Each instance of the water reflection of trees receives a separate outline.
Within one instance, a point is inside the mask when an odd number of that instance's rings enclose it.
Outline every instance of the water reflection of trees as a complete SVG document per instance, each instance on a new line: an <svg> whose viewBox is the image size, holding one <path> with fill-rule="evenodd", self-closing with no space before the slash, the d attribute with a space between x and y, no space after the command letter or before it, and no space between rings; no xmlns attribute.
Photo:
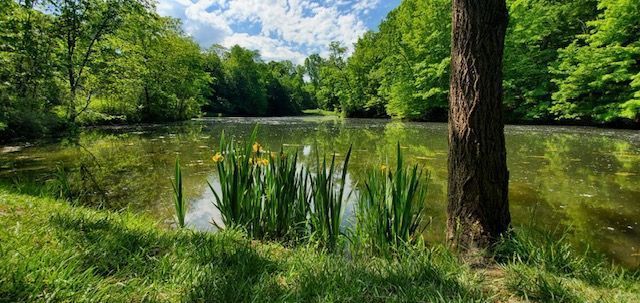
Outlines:
<svg viewBox="0 0 640 303"><path fill-rule="evenodd" d="M598 246L605 251L615 252L619 260L629 263L636 262L630 256L638 253L638 246L632 249L633 243L640 243L639 209L640 191L640 142L613 136L601 136L594 131L558 132L548 128L518 127L507 129L508 162L511 175L510 192L512 214L516 225L533 224L542 228L553 226L572 226L575 239ZM253 120L240 120L232 123L224 119L174 125L85 131L76 139L26 149L19 153L3 156L14 175L40 180L54 170L57 163L62 163L78 174L81 167L87 167L105 193L104 206L113 209L129 208L154 213L160 218L170 218L171 193L170 178L175 157L179 155L182 163L187 196L196 199L205 195L207 189L205 180L213 175L214 167L210 160L222 131L239 139L246 138L254 126ZM352 187L363 182L366 169L384 164L393 165L396 141L400 143L407 162L420 164L431 173L426 211L435 219L426 236L431 239L441 239L444 234L447 166L447 129L445 124L404 123L379 120L347 120L331 119L306 121L300 119L261 124L259 134L260 142L266 149L305 152L300 158L308 167L315 168L316 149L322 154L336 152L340 161L349 146L353 143L353 155L349 173Z"/></svg>
<svg viewBox="0 0 640 303"><path fill-rule="evenodd" d="M604 251L615 252L617 259L628 264L638 263L630 256L637 252L638 247L634 247L633 243L638 243L640 236L637 231L640 226L637 225L638 209L633 204L640 200L640 180L637 174L639 161L627 155L639 153L633 144L608 137L579 134L553 134L542 137L533 134L518 137L511 148L517 152L510 154L512 177L512 195L514 186L522 183L536 189L541 205L560 215L550 217L559 220L562 226L570 226L576 242L593 245ZM555 222L544 217L539 217L545 226L554 226ZM515 205L521 201L512 199Z"/></svg>

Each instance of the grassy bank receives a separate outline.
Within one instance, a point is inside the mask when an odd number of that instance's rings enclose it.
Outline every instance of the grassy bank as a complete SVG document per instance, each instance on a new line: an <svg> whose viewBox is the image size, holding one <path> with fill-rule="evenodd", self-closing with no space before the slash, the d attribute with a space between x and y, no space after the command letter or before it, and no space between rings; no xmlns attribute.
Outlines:
<svg viewBox="0 0 640 303"><path fill-rule="evenodd" d="M302 111L304 115L317 116L338 116L342 115L338 112L336 111L331 111L320 109L308 109Z"/></svg>
<svg viewBox="0 0 640 303"><path fill-rule="evenodd" d="M251 241L240 232L232 231L210 234L184 230L166 230L144 215L107 212L72 206L65 202L44 197L20 194L6 187L0 187L0 302L40 301L99 302L164 302L311 301L334 302L387 302L392 301L461 302L548 301L571 302L640 302L640 284L637 275L597 263L593 259L577 255L565 244L531 239L523 235L502 245L500 262L487 269L473 269L461 263L447 250L440 245L403 250L393 259L370 256L348 256L324 253L313 245L286 247L276 243Z"/></svg>

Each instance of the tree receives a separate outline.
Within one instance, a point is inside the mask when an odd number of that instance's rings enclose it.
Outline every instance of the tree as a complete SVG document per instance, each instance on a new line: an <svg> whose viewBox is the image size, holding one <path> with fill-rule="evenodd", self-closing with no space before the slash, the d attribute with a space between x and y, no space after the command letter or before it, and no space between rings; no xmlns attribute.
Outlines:
<svg viewBox="0 0 640 303"><path fill-rule="evenodd" d="M260 116L265 114L267 110L267 94L259 64L260 56L258 52L242 48L236 44L225 55L224 62L225 76L228 80L229 92L228 98L232 105L234 114L247 115L255 115Z"/></svg>
<svg viewBox="0 0 640 303"><path fill-rule="evenodd" d="M502 64L505 34L508 21L508 15L505 0L454 0L452 16L451 80L450 87L448 184L448 208L447 237L454 246L466 254L471 254L480 249L490 247L510 227L510 217L508 199L508 176L502 107Z"/></svg>
<svg viewBox="0 0 640 303"><path fill-rule="evenodd" d="M347 78L345 57L347 50L340 42L332 41L329 46L329 59L321 61L319 72L320 85L316 95L320 107L327 110L331 110L342 109L342 107L350 96L349 79Z"/></svg>
<svg viewBox="0 0 640 303"><path fill-rule="evenodd" d="M394 12L390 13L388 19L380 25L381 48L385 50L386 56L382 61L379 69L383 74L380 93L388 102L386 108L390 116L406 119L419 120L433 119L438 120L444 120L446 113L449 80L450 28L450 10L442 8L450 4L450 0L433 0L423 1L409 0L403 2Z"/></svg>
<svg viewBox="0 0 640 303"><path fill-rule="evenodd" d="M505 118L510 121L552 120L549 110L551 103L551 94L557 89L553 81L552 67L557 65L558 55L558 50L566 47L574 41L576 36L587 32L585 22L591 20L597 16L597 0L568 0L564 1L548 0L512 0L508 2L510 20L505 42L504 75L504 90Z"/></svg>
<svg viewBox="0 0 640 303"><path fill-rule="evenodd" d="M587 23L591 30L589 34L580 35L578 39L560 51L561 64L553 72L558 76L555 80L559 88L553 95L553 103L550 111L561 119L567 119L606 122L625 119L640 122L640 0L601 0L597 6L602 12L598 19Z"/></svg>
<svg viewBox="0 0 640 303"><path fill-rule="evenodd" d="M134 1L122 0L50 0L51 13L55 16L55 25L57 29L56 37L62 46L60 56L64 58L62 65L65 76L68 93L67 100L67 117L73 123L79 114L88 108L94 93L88 82L87 75L92 68L98 68L94 63L96 50L105 39L115 30L122 20L122 13L138 5Z"/></svg>

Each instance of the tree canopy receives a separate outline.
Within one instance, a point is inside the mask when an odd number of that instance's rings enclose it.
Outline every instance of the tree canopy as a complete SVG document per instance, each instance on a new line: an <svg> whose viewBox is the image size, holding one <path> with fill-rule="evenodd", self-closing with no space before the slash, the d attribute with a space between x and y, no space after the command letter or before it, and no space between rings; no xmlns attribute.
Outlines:
<svg viewBox="0 0 640 303"><path fill-rule="evenodd" d="M634 0L509 0L508 5L510 21L506 39L504 69L505 107L507 122L543 122L604 123L614 122L639 123L640 56L638 49L640 41L640 1ZM365 33L354 46L353 54L346 60L346 67L338 65L334 61L311 56L307 62L314 62L313 83L319 105L331 111L338 103L339 109L347 116L385 116L415 120L446 120L449 83L450 50L450 0L406 0L389 14L376 31ZM342 85L331 79L342 79ZM328 103L329 96L335 99ZM341 78L334 75L344 74Z"/></svg>
<svg viewBox="0 0 640 303"><path fill-rule="evenodd" d="M263 62L258 52L237 46L226 48L216 45L204 50L188 35L183 33L179 20L158 16L153 2L145 0L0 0L0 139L51 133L77 125L184 120L205 114L258 116L300 114L302 109L315 108L338 111L348 117L387 117L424 121L443 121L447 120L450 70L451 0L405 0L384 19L377 29L366 33L352 46L337 42L330 43L326 57L313 53L300 66L291 62ZM640 123L640 0L508 0L510 23L507 31L503 75L505 119L509 122L576 123L592 124L623 123L637 127Z"/></svg>
<svg viewBox="0 0 640 303"><path fill-rule="evenodd" d="M281 115L298 114L303 107L317 107L304 80L304 69L289 62L263 63L258 52L235 46L228 49L216 46L204 51L191 37L183 33L179 20L158 16L152 3L140 0L47 0L43 1L26 0L22 1L1 1L0 18L0 138L46 134L75 125L115 123L174 121L188 119L207 112L240 115Z"/></svg>

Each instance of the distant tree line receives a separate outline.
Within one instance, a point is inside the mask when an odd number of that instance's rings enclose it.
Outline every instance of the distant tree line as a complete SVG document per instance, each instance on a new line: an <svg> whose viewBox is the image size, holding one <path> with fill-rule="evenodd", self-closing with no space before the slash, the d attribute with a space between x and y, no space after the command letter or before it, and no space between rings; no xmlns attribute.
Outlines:
<svg viewBox="0 0 640 303"><path fill-rule="evenodd" d="M178 20L159 16L155 11L154 3L143 0L1 0L0 5L0 139L47 134L83 125L184 120L200 115L205 112L239 115L283 115L298 114L303 107L316 107L310 89L303 79L304 69L289 62L262 62L258 53L237 46L227 49L215 46L205 51L182 31Z"/></svg>
<svg viewBox="0 0 640 303"><path fill-rule="evenodd" d="M348 117L390 117L412 120L446 121L450 72L451 0L405 0L385 18L377 30L365 33L354 46L352 53L338 42L330 43L328 56L310 55L301 66L288 62L263 62L258 52L235 46L228 49L217 45L205 50L182 31L179 20L158 16L153 3L146 0L0 0L0 139L46 134L83 125L184 120L204 114L262 116L299 114L303 108L317 108L338 111ZM588 124L621 123L640 126L640 0L509 0L510 18L505 47L504 78L504 106L507 122L582 123Z"/></svg>
<svg viewBox="0 0 640 303"><path fill-rule="evenodd" d="M620 122L639 126L640 119L640 0L509 0L508 5L510 18L506 41L504 72L504 104L507 122L550 122L595 124ZM352 55L347 58L346 49L337 44L332 44L330 56L326 60L314 54L305 61L318 103L324 109L336 109L351 117L393 117L416 120L447 120L450 70L451 0L404 0L380 25L378 30L369 32L360 38Z"/></svg>

